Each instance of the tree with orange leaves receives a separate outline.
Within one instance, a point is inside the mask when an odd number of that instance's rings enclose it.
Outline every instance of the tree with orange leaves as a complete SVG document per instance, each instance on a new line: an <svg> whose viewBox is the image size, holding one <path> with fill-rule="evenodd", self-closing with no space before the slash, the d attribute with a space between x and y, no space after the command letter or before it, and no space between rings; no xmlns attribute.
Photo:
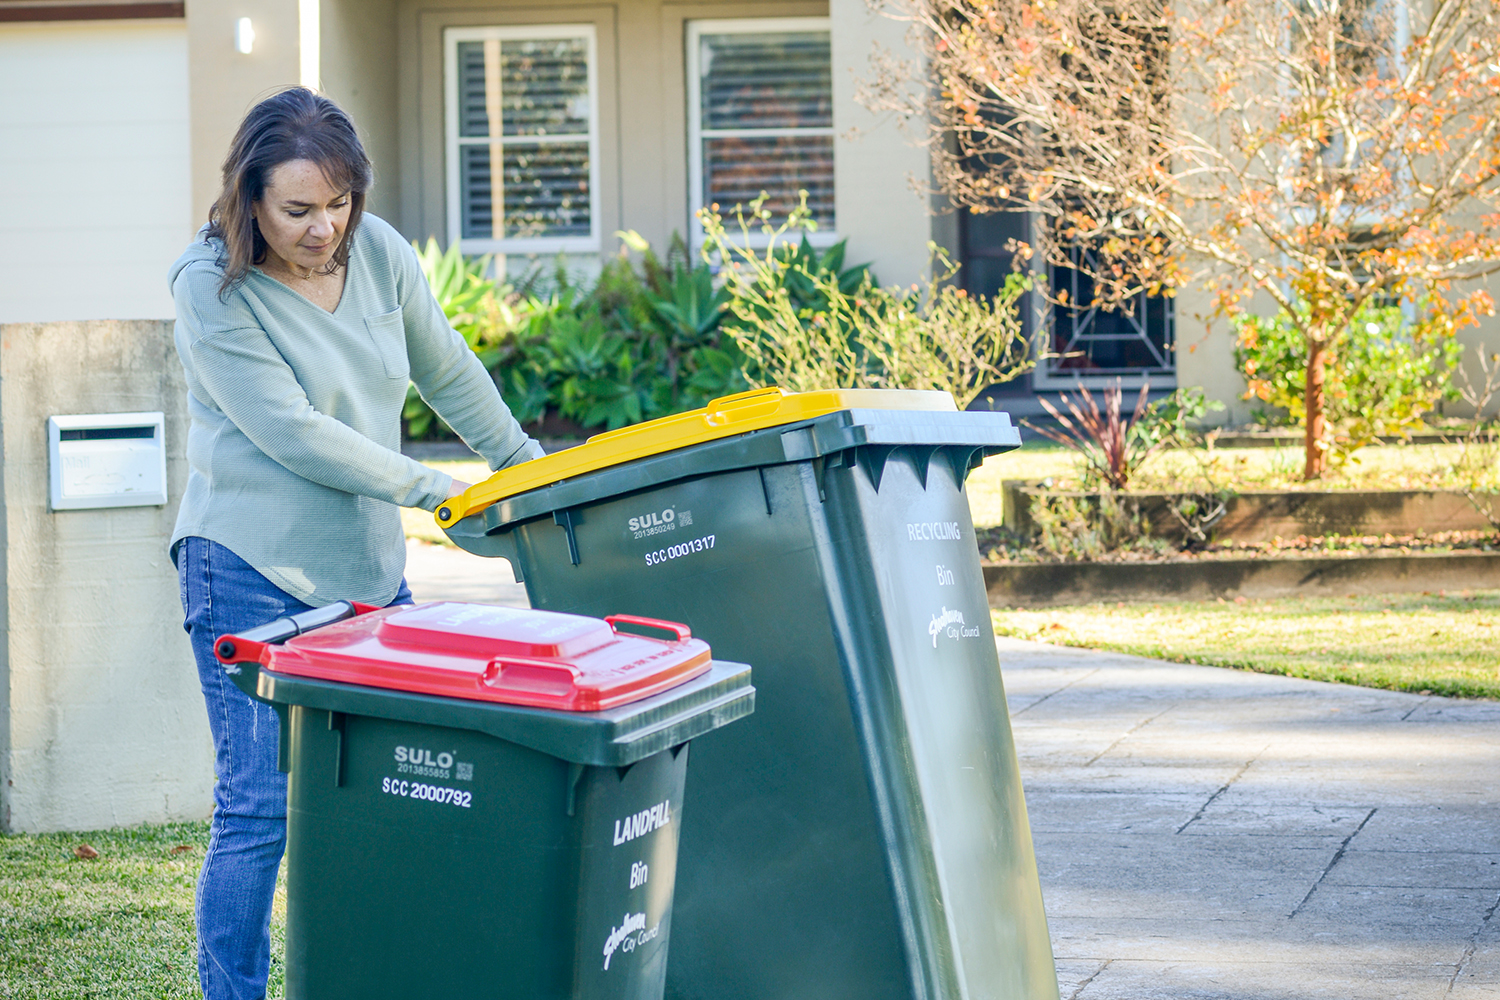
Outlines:
<svg viewBox="0 0 1500 1000"><path fill-rule="evenodd" d="M1494 311L1492 299L1473 281L1500 268L1500 0L1030 0L904 0L925 71L878 52L865 103L928 119L937 187L968 211L1030 213L1042 222L1034 249L1055 264L1078 267L1080 244L1094 249L1097 306L1208 283L1219 315L1238 317L1256 290L1269 295L1306 341L1306 479L1320 478L1327 469L1329 437L1324 408L1325 372L1363 306L1400 301L1428 303L1423 321L1455 331Z"/></svg>

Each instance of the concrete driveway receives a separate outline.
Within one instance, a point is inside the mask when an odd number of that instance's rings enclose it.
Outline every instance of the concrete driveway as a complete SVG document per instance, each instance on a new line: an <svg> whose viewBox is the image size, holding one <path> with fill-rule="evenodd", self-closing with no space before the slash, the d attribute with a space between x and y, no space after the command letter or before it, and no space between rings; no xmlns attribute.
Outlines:
<svg viewBox="0 0 1500 1000"><path fill-rule="evenodd" d="M408 539L406 579L417 602L448 600L525 608L530 606L523 584L515 582L509 563L505 560L479 557L449 546L436 545Z"/></svg>
<svg viewBox="0 0 1500 1000"><path fill-rule="evenodd" d="M1500 997L1500 819L1495 783L1500 769L1500 705L1380 691L1000 639L1000 650L1063 994L1079 1000L1171 998L1259 1000Z"/></svg>
<svg viewBox="0 0 1500 1000"><path fill-rule="evenodd" d="M1500 998L1500 795L1500 705L1393 693L999 639L999 645L1064 1000L1384 1000L1398 998ZM418 600L450 599L527 606L505 562L479 559L449 548L409 543L408 579Z"/></svg>

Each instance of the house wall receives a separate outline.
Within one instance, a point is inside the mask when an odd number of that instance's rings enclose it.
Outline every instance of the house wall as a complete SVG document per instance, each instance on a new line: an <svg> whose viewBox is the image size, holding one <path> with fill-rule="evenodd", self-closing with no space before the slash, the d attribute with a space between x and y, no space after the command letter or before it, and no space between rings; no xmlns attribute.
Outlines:
<svg viewBox="0 0 1500 1000"><path fill-rule="evenodd" d="M177 578L166 549L185 479L186 391L167 320L0 325L0 494L4 551L0 581L0 831L90 830L117 825L204 818L210 813L213 757L194 662L183 630ZM55 414L154 411L165 412L169 503L164 506L49 512L46 418Z"/></svg>
<svg viewBox="0 0 1500 1000"><path fill-rule="evenodd" d="M1500 316L1492 316L1484 319L1476 326L1460 332L1457 338L1464 348L1462 364L1463 371L1475 391L1481 390L1487 376L1481 367L1481 358L1500 354ZM1466 417L1473 415L1474 407L1466 402L1445 403L1443 409L1444 415ZM1500 302L1500 283L1492 279L1487 282L1481 281L1474 284L1485 288L1491 296ZM1500 392L1490 399L1485 411L1488 416L1500 415Z"/></svg>
<svg viewBox="0 0 1500 1000"><path fill-rule="evenodd" d="M612 233L635 228L656 247L664 247L673 233L688 232L687 139L684 41L686 20L697 18L819 16L828 13L823 2L662 3L657 0L634 0L619 4L581 4L564 0L525 0L513 3L455 0L439 7L419 0L400 0L402 228L416 239L432 235L447 244L445 208L442 38L444 28L460 26L593 23L597 34L600 192L602 252L611 253L619 246Z"/></svg>
<svg viewBox="0 0 1500 1000"><path fill-rule="evenodd" d="M189 176L188 37L181 21L128 20L122 21L0 24L0 322L109 318L160 318L174 315L166 283L167 267L181 252L190 228Z"/></svg>
<svg viewBox="0 0 1500 1000"><path fill-rule="evenodd" d="M218 191L220 166L235 128L253 102L281 86L301 81L318 86L350 112L365 139L377 176L369 207L415 240L434 236L446 245L442 33L449 26L592 23L598 36L602 253L616 252L615 231L634 228L659 248L689 228L685 56L686 23L693 19L833 15L836 229L849 239L851 260L872 261L884 281L908 283L925 273L932 220L928 206L911 181L928 177L926 152L895 120L870 115L853 98L874 42L903 50L902 25L871 12L858 0L749 0L680 3L643 0L584 4L574 0L444 0L250 0L232 5L224 0L195 0L187 14L192 102L192 217L195 230ZM257 30L254 52L244 56L233 49L233 21L249 15ZM317 17L317 58L302 51L308 17Z"/></svg>
<svg viewBox="0 0 1500 1000"><path fill-rule="evenodd" d="M932 224L925 201L910 185L911 177L927 177L926 153L893 122L874 118L854 102L855 74L864 72L872 42L901 46L901 26L871 13L861 0L746 0L716 3L649 0L594 4L565 0L527 0L511 3L488 0L452 0L439 5L423 0L396 0L395 31L398 69L394 115L382 111L382 121L396 121L400 207L394 220L407 236L420 240L432 235L447 244L444 161L442 35L445 28L456 26L590 23L596 27L598 51L602 254L617 251L613 232L634 228L658 248L689 229L687 89L685 43L687 22L693 19L814 16L833 16L834 125L839 134L835 155L837 234L849 237L851 260L873 261L882 280L908 282L924 273ZM325 39L322 82L332 96L353 91L355 80L370 76L369 56L350 50L336 71ZM357 0L324 0L326 40L329 4ZM386 124L362 124L373 135Z"/></svg>
<svg viewBox="0 0 1500 1000"><path fill-rule="evenodd" d="M349 113L359 131L374 168L375 181L366 201L368 210L394 224L401 225L401 158L399 152L398 110L400 105L397 66L397 5L395 0L321 0L319 88Z"/></svg>
<svg viewBox="0 0 1500 1000"><path fill-rule="evenodd" d="M280 87L299 83L318 84L318 59L303 59L303 39L317 37L304 31L304 20L319 18L319 0L194 0L186 5L186 21L191 128L191 225L184 228L183 245L207 219L208 212L220 189L222 165L233 136L246 112L258 101ZM256 36L251 54L240 54L235 48L235 24L240 17L250 17Z"/></svg>
<svg viewBox="0 0 1500 1000"><path fill-rule="evenodd" d="M1243 399L1248 385L1235 364L1233 353L1236 337L1235 330L1225 318L1212 316L1212 296L1200 286L1184 289L1175 299L1176 375L1178 387L1200 387L1209 399L1224 403L1225 410L1208 414L1204 421L1210 425L1241 425L1251 421L1251 411L1262 403ZM1262 293L1252 300L1250 307L1253 312L1274 311L1275 302Z"/></svg>
<svg viewBox="0 0 1500 1000"><path fill-rule="evenodd" d="M921 280L928 270L928 240L951 248L955 239L950 217L937 216L929 209L926 191L931 172L929 150L922 144L925 121L904 122L892 115L868 111L855 100L859 82L874 75L869 60L877 45L904 59L915 58L904 39L907 23L894 20L863 0L831 0L835 150L835 193L838 231L849 240L850 262L870 261L877 276L886 284L907 284Z"/></svg>
<svg viewBox="0 0 1500 1000"><path fill-rule="evenodd" d="M1457 338L1464 348L1462 367L1469 386L1476 391L1482 390L1486 376L1481 364L1482 359L1500 354L1500 315L1482 318L1476 326L1460 331ZM1495 209L1495 200L1493 196L1488 206L1471 199L1462 214L1451 220L1456 227L1469 230L1481 230L1485 225L1485 217ZM1500 273L1467 282L1456 283L1450 294L1456 297L1468 295L1476 291L1486 292L1500 307ZM1474 407L1466 402L1445 403L1443 409L1446 415L1467 417L1473 414ZM1500 391L1490 400L1486 412L1490 417L1500 413Z"/></svg>
<svg viewBox="0 0 1500 1000"><path fill-rule="evenodd" d="M322 90L351 114L375 168L375 183L369 195L368 210L393 221L400 219L400 158L397 150L398 76L396 72L396 3L392 0L196 0L187 8L192 108L192 224L189 236L206 220L208 211L220 189L222 164L234 133L248 109L281 87L300 84ZM251 54L241 54L234 48L234 26L239 17L251 17L256 37Z"/></svg>

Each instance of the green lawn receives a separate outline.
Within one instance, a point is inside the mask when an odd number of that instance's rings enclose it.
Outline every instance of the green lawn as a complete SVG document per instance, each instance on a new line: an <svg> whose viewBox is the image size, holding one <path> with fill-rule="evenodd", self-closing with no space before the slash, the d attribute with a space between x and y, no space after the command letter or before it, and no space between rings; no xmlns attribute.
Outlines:
<svg viewBox="0 0 1500 1000"><path fill-rule="evenodd" d="M1461 697L1500 698L1500 591L1314 599L1302 598L1224 602L1180 602L1131 605L1100 604L1037 610L994 610L997 634L1073 646L1117 651L1166 660L1243 669L1374 687Z"/></svg>
<svg viewBox="0 0 1500 1000"><path fill-rule="evenodd" d="M0 998L20 1000L167 1000L198 997L193 909L194 885L207 843L207 823L193 823L74 834L0 836ZM284 893L278 892L273 928L272 998L282 994L281 932L284 915ZM74 850L85 843L99 852L92 860L77 857Z"/></svg>

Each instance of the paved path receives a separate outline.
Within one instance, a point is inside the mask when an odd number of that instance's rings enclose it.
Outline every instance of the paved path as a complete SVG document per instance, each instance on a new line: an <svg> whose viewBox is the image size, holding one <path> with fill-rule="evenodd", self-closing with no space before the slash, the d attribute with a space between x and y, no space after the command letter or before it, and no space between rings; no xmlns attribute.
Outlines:
<svg viewBox="0 0 1500 1000"><path fill-rule="evenodd" d="M408 539L406 578L416 600L420 602L442 600L495 604L514 607L530 607L523 585L515 582L509 563L505 560L479 557L455 548Z"/></svg>
<svg viewBox="0 0 1500 1000"><path fill-rule="evenodd" d="M1500 705L1417 696L1002 640L1000 648L1064 1000L1393 1000L1397 998L1500 999L1500 793ZM474 600L525 606L524 588L513 582L505 563L413 542L407 575L418 599Z"/></svg>
<svg viewBox="0 0 1500 1000"><path fill-rule="evenodd" d="M1500 772L1500 705L1418 696L1001 640L1001 655L1064 999L1153 998L1264 1000L1500 997L1500 810L1495 789Z"/></svg>

